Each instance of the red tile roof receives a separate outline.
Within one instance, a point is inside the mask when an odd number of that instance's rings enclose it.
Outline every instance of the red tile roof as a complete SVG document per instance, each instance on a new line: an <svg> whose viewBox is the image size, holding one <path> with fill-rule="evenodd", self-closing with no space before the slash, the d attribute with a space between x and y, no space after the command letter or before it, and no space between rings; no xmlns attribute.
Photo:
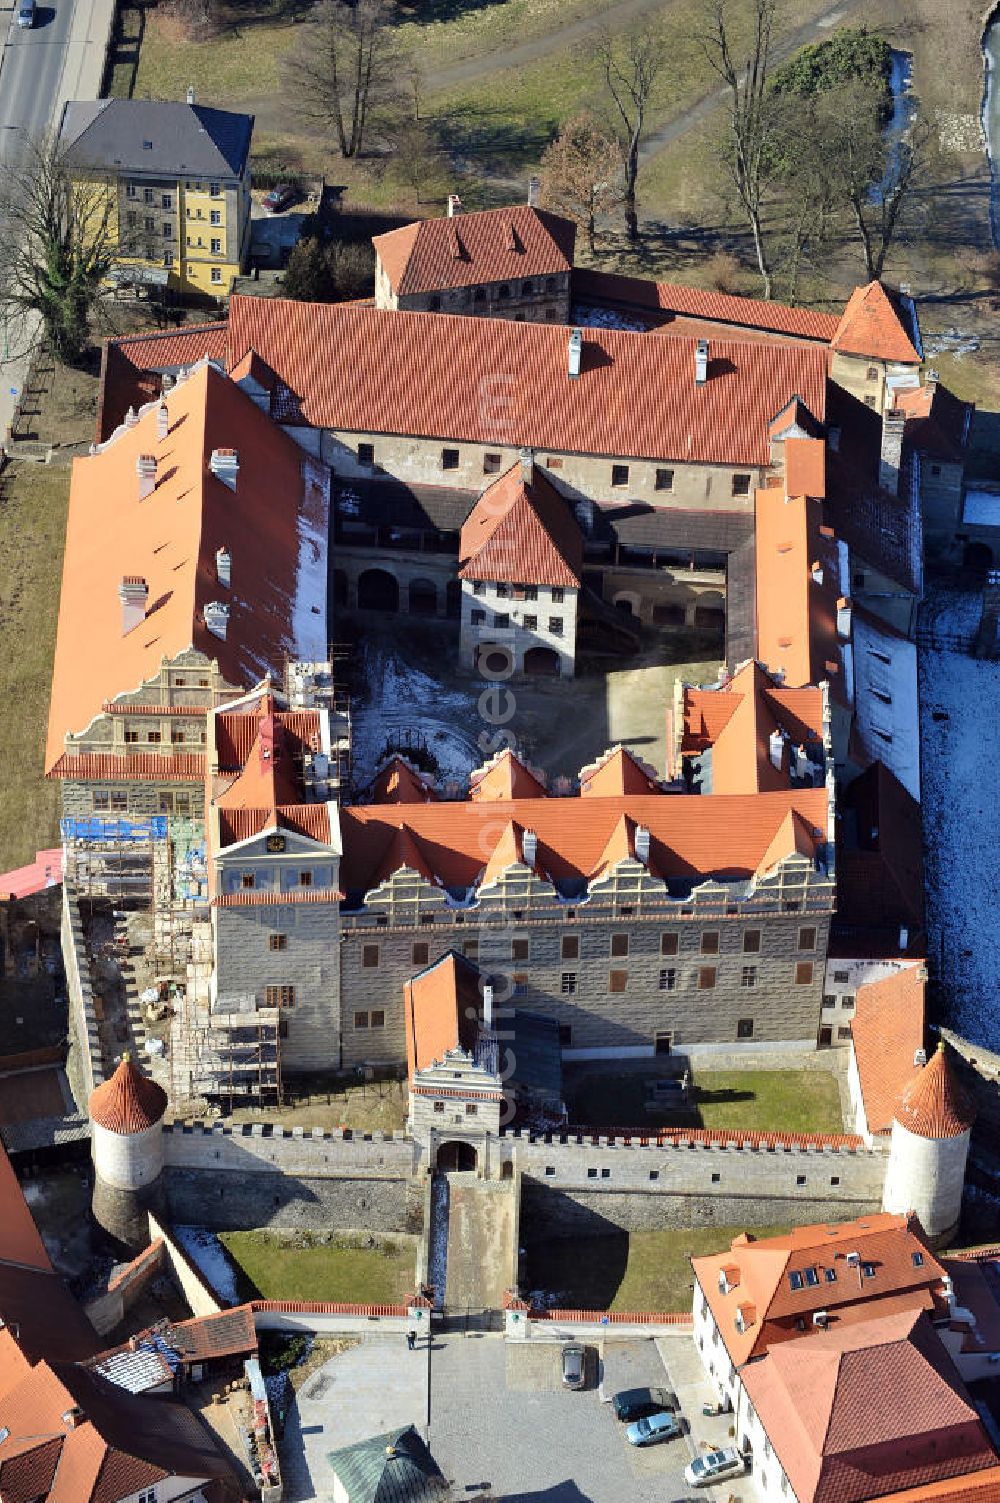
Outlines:
<svg viewBox="0 0 1000 1503"><path fill-rule="evenodd" d="M543 449L726 464L768 465L770 458L767 422L797 392L821 422L825 414L826 350L800 345L720 341L713 346L707 383L698 386L694 378L695 340L680 337L658 340L613 330L584 330L581 377L568 378L567 328L499 319L466 318L233 296L230 305L230 364L254 348L278 373L295 397L284 417L332 429L444 438Z"/></svg>
<svg viewBox="0 0 1000 1503"><path fill-rule="evenodd" d="M279 891L252 890L216 895L211 900L211 906L220 907L263 906L277 906L310 903L334 903L342 901L346 895L341 891L327 888L308 887Z"/></svg>
<svg viewBox="0 0 1000 1503"><path fill-rule="evenodd" d="M478 1036L483 1003L478 968L463 957L450 951L404 984L404 1013L409 1078L443 1058L445 1051L459 1048L472 1053Z"/></svg>
<svg viewBox="0 0 1000 1503"><path fill-rule="evenodd" d="M263 712L253 717L255 728L254 738L236 776L223 788L215 793L213 801L216 806L229 812L255 810L273 811L279 806L299 803L302 799L301 781L294 759L295 744L287 734L281 719L269 705Z"/></svg>
<svg viewBox="0 0 1000 1503"><path fill-rule="evenodd" d="M1000 1465L987 1467L964 1476L927 1484L882 1496L879 1503L1000 1503Z"/></svg>
<svg viewBox="0 0 1000 1503"><path fill-rule="evenodd" d="M616 797L659 794L662 790L653 768L643 762L628 748L617 746L605 752L596 762L580 769L580 795L590 797Z"/></svg>
<svg viewBox="0 0 1000 1503"><path fill-rule="evenodd" d="M297 802L292 804L245 808L220 806L220 826L221 844L223 848L260 834L268 828L287 830L304 835L323 844L329 844L331 837L329 814L326 803L308 804Z"/></svg>
<svg viewBox="0 0 1000 1503"><path fill-rule="evenodd" d="M461 527L458 576L465 579L499 581L578 588L583 564L583 538L565 500L554 488L542 469L536 466L530 483L524 480L520 463L487 487Z"/></svg>
<svg viewBox="0 0 1000 1503"><path fill-rule="evenodd" d="M814 843L825 842L827 799L824 789L806 789L748 796L650 795L498 801L491 807L489 820L484 823L482 807L474 803L448 802L407 806L406 823L435 876L447 887L469 887L479 881L509 821L537 833L537 867L553 878L587 878L596 868L623 813L650 830L650 863L667 877L719 876L746 877L765 870L764 859L789 854L798 847L797 828L789 828L788 813L794 811L799 827L816 832ZM345 806L341 811L343 846L342 885L350 891L368 891L385 876L387 851L398 830L398 816L390 807L376 806Z"/></svg>
<svg viewBox="0 0 1000 1503"><path fill-rule="evenodd" d="M291 711L276 710L273 696L263 696L259 699L246 702L237 710L219 710L214 717L214 739L220 770L232 770L243 767L250 757L263 715L270 714L276 726L280 726L291 754L299 757L307 750L318 750L320 743L320 716L317 710Z"/></svg>
<svg viewBox="0 0 1000 1503"><path fill-rule="evenodd" d="M573 263L576 226L572 221L524 204L419 221L373 238L373 244L395 294L405 295L568 272Z"/></svg>
<svg viewBox="0 0 1000 1503"><path fill-rule="evenodd" d="M772 1349L761 1361L743 1368L742 1380L799 1503L864 1503L887 1492L975 1472L997 1460L972 1402L926 1314L911 1310L794 1340Z"/></svg>
<svg viewBox="0 0 1000 1503"><path fill-rule="evenodd" d="M62 779L89 781L169 781L202 782L205 772L205 758L203 753L179 753L172 755L145 753L119 755L103 753L89 753L78 755L64 754L48 768L47 776Z"/></svg>
<svg viewBox="0 0 1000 1503"><path fill-rule="evenodd" d="M46 764L50 770L64 753L64 736L84 732L107 700L156 676L162 662L192 648L215 660L227 682L239 688L257 683L268 669L277 674L296 637L291 614L301 565L295 515L315 511L317 504L302 451L234 384L209 365L201 367L168 394L169 433L160 441L155 405L98 453L74 460L52 686ZM139 575L148 583L146 619L123 636L119 590L123 577ZM236 444L241 461L236 494L209 470L211 451ZM231 610L225 641L212 634L204 622L205 605L223 597ZM146 453L158 459L157 481L151 496L139 501L136 462ZM225 546L232 556L232 589L220 586L216 577L216 551Z"/></svg>
<svg viewBox="0 0 1000 1503"><path fill-rule="evenodd" d="M976 1115L973 1103L958 1081L948 1063L946 1046L942 1040L918 1076L905 1087L895 1113L895 1119L912 1134L932 1139L953 1138L970 1130Z"/></svg>
<svg viewBox="0 0 1000 1503"><path fill-rule="evenodd" d="M129 407L137 408L161 395L162 374L193 365L206 356L225 364L227 348L227 324L222 321L202 324L176 331L149 332L106 340L103 347L99 405L97 417L97 440L102 443L124 419Z"/></svg>
<svg viewBox="0 0 1000 1503"><path fill-rule="evenodd" d="M437 798L432 779L423 776L400 755L394 755L378 772L372 786L372 801L376 803L399 804L431 802Z"/></svg>
<svg viewBox="0 0 1000 1503"><path fill-rule="evenodd" d="M876 280L866 286L857 288L852 293L839 324L831 339L831 346L836 351L895 363L920 364L921 356L914 344L914 334L910 312L900 295Z"/></svg>
<svg viewBox="0 0 1000 1503"><path fill-rule="evenodd" d="M111 1078L92 1091L88 1104L89 1114L93 1122L111 1132L124 1135L141 1132L151 1127L162 1119L168 1103L167 1095L160 1085L140 1072L126 1052Z"/></svg>
<svg viewBox="0 0 1000 1503"><path fill-rule="evenodd" d="M787 497L781 487L764 487L756 492L756 581L757 657L773 675L783 669L785 684L794 688L830 680L832 693L842 692L836 619L839 587L839 563L835 539L823 531L822 503L815 498Z"/></svg>
<svg viewBox="0 0 1000 1503"><path fill-rule="evenodd" d="M790 437L784 440L785 488L787 496L806 496L822 498L826 493L826 440L819 438Z"/></svg>
<svg viewBox="0 0 1000 1503"><path fill-rule="evenodd" d="M795 1323L804 1318L809 1329L813 1311L829 1311L832 1328L883 1310L887 1299L898 1297L915 1309L933 1306L933 1291L940 1287L944 1271L928 1249L915 1220L904 1215L877 1213L839 1224L799 1227L781 1236L759 1239L741 1236L722 1252L692 1259L692 1265L732 1361L738 1366L781 1342L792 1341L800 1334ZM740 1333L733 1322L737 1302L750 1298L758 1311L758 1322ZM732 1263L739 1268L739 1282L724 1294L719 1286L719 1271ZM806 1283L805 1269L816 1269L816 1283ZM874 1276L863 1275L862 1263L874 1265ZM792 1288L791 1273L800 1273L799 1288ZM859 1263L848 1265L847 1256L857 1252Z"/></svg>
<svg viewBox="0 0 1000 1503"><path fill-rule="evenodd" d="M888 1133L902 1092L922 1067L915 1061L916 1051L924 1048L925 1004L925 973L922 965L910 964L883 979L862 985L857 992L855 1014L851 1024L852 1040L868 1128L871 1133Z"/></svg>
<svg viewBox="0 0 1000 1503"><path fill-rule="evenodd" d="M616 304L653 315L670 313L728 326L733 331L743 328L828 343L838 327L838 316L818 311L722 293L708 289L665 283L578 268L573 271L573 297L581 303Z"/></svg>
<svg viewBox="0 0 1000 1503"><path fill-rule="evenodd" d="M2 1144L0 1144L0 1262L10 1262L51 1273L51 1263L21 1190L19 1182ZM0 1318L5 1314L0 1305Z"/></svg>
<svg viewBox="0 0 1000 1503"><path fill-rule="evenodd" d="M540 798L547 796L547 790L539 773L520 760L508 747L496 757L471 774L469 780L469 800L486 801Z"/></svg>
<svg viewBox="0 0 1000 1503"><path fill-rule="evenodd" d="M824 738L822 692L817 688L786 689L775 684L756 661L746 664L722 687L707 690L684 686L684 729L681 747L682 755L702 753L711 745L711 793L746 794L789 787L793 749L808 744L818 756ZM775 731L784 731L780 768L773 765L769 740Z"/></svg>
<svg viewBox="0 0 1000 1503"><path fill-rule="evenodd" d="M932 380L922 386L898 390L895 395L895 408L906 413L905 439L915 450L933 460L960 463L964 460L975 406L960 400L947 388Z"/></svg>

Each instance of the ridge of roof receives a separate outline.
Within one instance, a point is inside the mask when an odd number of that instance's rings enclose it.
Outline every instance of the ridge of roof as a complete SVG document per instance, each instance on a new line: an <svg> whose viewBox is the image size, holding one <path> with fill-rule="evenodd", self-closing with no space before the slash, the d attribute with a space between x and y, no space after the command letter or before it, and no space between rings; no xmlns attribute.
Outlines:
<svg viewBox="0 0 1000 1503"><path fill-rule="evenodd" d="M470 774L469 781L469 799L483 801L520 799L550 796L540 773L523 761L508 747Z"/></svg>
<svg viewBox="0 0 1000 1503"><path fill-rule="evenodd" d="M835 351L905 364L920 364L922 355L915 346L916 330L906 331L901 296L878 280L874 280L865 286L854 288L840 322L829 343ZM915 324L915 311L911 317Z"/></svg>
<svg viewBox="0 0 1000 1503"><path fill-rule="evenodd" d="M522 465L518 462L485 489L461 528L458 575L464 579L499 581L579 588L584 551L582 534L565 501L541 468L532 464L532 479L525 479Z"/></svg>
<svg viewBox="0 0 1000 1503"><path fill-rule="evenodd" d="M394 293L403 296L510 279L569 272L572 268L576 230L575 222L524 203L417 221L373 238L373 243Z"/></svg>

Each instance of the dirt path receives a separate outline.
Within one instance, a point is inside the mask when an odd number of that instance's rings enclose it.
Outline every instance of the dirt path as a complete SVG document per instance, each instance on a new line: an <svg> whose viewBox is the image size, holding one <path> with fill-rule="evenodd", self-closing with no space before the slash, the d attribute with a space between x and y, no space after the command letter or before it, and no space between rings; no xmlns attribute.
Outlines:
<svg viewBox="0 0 1000 1503"><path fill-rule="evenodd" d="M509 1283L514 1229L514 1200L511 1182L493 1183L458 1174L450 1177L450 1194L446 1294L446 1306L456 1312L466 1309L500 1309Z"/></svg>

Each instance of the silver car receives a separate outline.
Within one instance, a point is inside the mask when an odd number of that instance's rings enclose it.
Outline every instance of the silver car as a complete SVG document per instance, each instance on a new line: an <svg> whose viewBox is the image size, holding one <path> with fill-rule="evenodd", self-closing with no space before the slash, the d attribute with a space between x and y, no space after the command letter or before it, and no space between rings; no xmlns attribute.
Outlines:
<svg viewBox="0 0 1000 1503"><path fill-rule="evenodd" d="M685 1469L684 1476L687 1483L692 1486L706 1486L721 1480L733 1477L744 1473L746 1465L743 1455L734 1447L727 1447L697 1456Z"/></svg>
<svg viewBox="0 0 1000 1503"><path fill-rule="evenodd" d="M17 11L17 27L28 29L33 27L35 21L36 7L36 0L18 0Z"/></svg>
<svg viewBox="0 0 1000 1503"><path fill-rule="evenodd" d="M564 1387L572 1389L581 1389L585 1387L586 1369L586 1347L578 1344L564 1346L561 1353L562 1381Z"/></svg>
<svg viewBox="0 0 1000 1503"><path fill-rule="evenodd" d="M677 1438L683 1433L682 1425L674 1413L660 1412L642 1418L626 1427L626 1437L633 1446L642 1447Z"/></svg>

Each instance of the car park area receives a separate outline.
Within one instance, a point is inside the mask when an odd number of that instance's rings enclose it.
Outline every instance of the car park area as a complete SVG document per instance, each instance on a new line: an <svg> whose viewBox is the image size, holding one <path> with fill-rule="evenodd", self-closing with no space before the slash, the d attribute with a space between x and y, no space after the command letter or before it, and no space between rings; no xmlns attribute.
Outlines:
<svg viewBox="0 0 1000 1503"><path fill-rule="evenodd" d="M430 1449L457 1496L485 1495L511 1503L546 1498L587 1499L589 1503L670 1503L694 1496L755 1503L750 1478L737 1477L694 1492L684 1478L684 1469L707 1443L725 1445L729 1416L711 1421L709 1434L700 1413L703 1384L687 1381L689 1347L692 1375L701 1371L688 1333L657 1342L636 1337L586 1344L585 1388L570 1390L563 1383L563 1348L573 1340L506 1342L494 1335L434 1333L431 1354ZM329 1452L394 1426L412 1423L424 1434L427 1414L427 1347L422 1338L411 1355L401 1339L373 1336L331 1360L306 1382L290 1415L282 1454L287 1498L293 1503L331 1495L333 1480L326 1457ZM644 1386L676 1391L684 1434L663 1443L637 1446L628 1442L626 1423L615 1418L612 1391ZM676 1345L678 1373L672 1371ZM660 1353L669 1347L666 1365Z"/></svg>

